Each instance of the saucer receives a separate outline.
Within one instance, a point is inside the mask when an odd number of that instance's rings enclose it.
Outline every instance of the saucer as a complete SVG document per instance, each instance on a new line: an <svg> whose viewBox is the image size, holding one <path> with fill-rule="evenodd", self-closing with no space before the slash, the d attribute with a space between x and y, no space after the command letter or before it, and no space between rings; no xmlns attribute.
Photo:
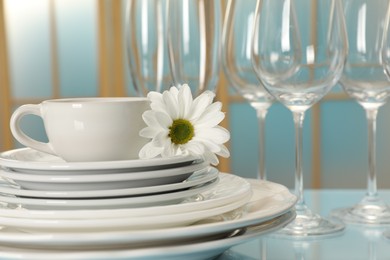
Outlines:
<svg viewBox="0 0 390 260"><path fill-rule="evenodd" d="M207 170L209 164L205 162L169 169L139 172L121 173L94 174L84 175L67 174L55 175L46 175L22 173L10 170L0 170L0 176L12 183L15 183L26 189L46 191L68 191L91 190L98 190L121 189L152 186L181 182L185 180L195 172L201 170Z"/></svg>
<svg viewBox="0 0 390 260"><path fill-rule="evenodd" d="M19 196L22 197L45 198L97 198L118 197L150 194L163 193L187 189L196 186L209 182L217 178L219 173L217 169L209 166L207 169L194 172L190 177L182 182L170 184L151 186L122 189L100 190L72 190L68 191L60 190L55 191L31 190L23 189L17 186L12 186L6 182L2 183L0 180L0 193Z"/></svg>
<svg viewBox="0 0 390 260"><path fill-rule="evenodd" d="M133 160L90 162L67 162L56 156L34 150L30 148L20 148L0 153L0 165L4 167L10 168L16 171L27 173L50 174L89 174L108 173L150 171L150 170L171 168L189 165L195 162L203 160L198 156L190 155L178 156L166 158L140 159Z"/></svg>

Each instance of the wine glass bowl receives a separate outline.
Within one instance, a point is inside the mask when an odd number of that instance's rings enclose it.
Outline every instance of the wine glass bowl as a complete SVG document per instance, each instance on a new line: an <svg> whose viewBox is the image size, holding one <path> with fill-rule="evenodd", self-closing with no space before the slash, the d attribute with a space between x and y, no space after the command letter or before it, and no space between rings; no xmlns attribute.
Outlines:
<svg viewBox="0 0 390 260"><path fill-rule="evenodd" d="M386 30L385 32L387 17L388 1L380 0L370 1L372 2L361 0L357 1L345 0L344 5L345 14L349 44L349 51L341 81L342 86L347 94L365 108L369 109L373 106L379 107L385 104L390 93L390 86L388 77L386 73L383 52L385 49L383 45L386 37Z"/></svg>
<svg viewBox="0 0 390 260"><path fill-rule="evenodd" d="M221 7L219 1L198 0L168 0L168 11L167 30L168 48L171 72L175 85L188 84L192 91L193 95L197 95L207 90L215 91L219 76L219 66L221 30L222 24Z"/></svg>
<svg viewBox="0 0 390 260"><path fill-rule="evenodd" d="M256 72L267 90L280 102L292 111L295 128L296 147L295 162L295 192L298 198L296 209L297 217L293 222L279 232L277 234L292 237L305 237L334 234L344 229L342 223L325 219L311 211L305 204L303 195L302 138L303 119L306 111L325 96L338 81L342 73L347 51L347 43L344 19L340 0L303 0L299 1L283 0L263 0L258 2L256 10L255 28L253 40L252 61ZM312 19L307 22L308 15Z"/></svg>
<svg viewBox="0 0 390 260"><path fill-rule="evenodd" d="M345 57L345 37L339 12L339 8L335 9L332 5L339 5L332 0L328 5L322 1L307 2L308 6L315 2L325 8L318 12L314 27L306 26L297 17L297 10L299 16L304 15L300 7L290 1L265 1L260 7L267 10L275 10L275 12L263 12L258 18L262 31L256 31L254 40L253 59L254 68L270 93L280 102L293 110L306 110L319 101L337 82L341 75ZM316 39L312 38L312 30L316 32Z"/></svg>
<svg viewBox="0 0 390 260"><path fill-rule="evenodd" d="M225 74L228 80L234 89L249 102L252 106L257 107L259 106L267 108L273 103L274 98L267 91L257 77L252 64L252 58L251 54L254 23L255 7L258 0L232 0L227 3L225 22L224 23L222 37L222 63Z"/></svg>
<svg viewBox="0 0 390 260"><path fill-rule="evenodd" d="M196 96L206 90L210 90L214 92L218 81L220 47L221 19L220 1L190 0L129 0L126 15L126 44L131 77L134 89L139 96L146 96L149 91L163 92L173 85L178 86L182 84L188 84L192 90L192 94Z"/></svg>
<svg viewBox="0 0 390 260"><path fill-rule="evenodd" d="M153 91L162 92L167 89L173 84L169 64L169 60L167 42L167 25L166 0L129 0L126 12L126 44L128 60L132 84L138 96L146 96L149 91Z"/></svg>

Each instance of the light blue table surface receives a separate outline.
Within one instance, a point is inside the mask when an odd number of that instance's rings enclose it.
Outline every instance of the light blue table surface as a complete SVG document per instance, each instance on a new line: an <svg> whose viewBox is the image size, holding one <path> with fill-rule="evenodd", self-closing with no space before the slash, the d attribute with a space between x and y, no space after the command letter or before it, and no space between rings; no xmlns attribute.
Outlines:
<svg viewBox="0 0 390 260"><path fill-rule="evenodd" d="M340 234L336 236L324 238L319 237L308 240L297 240L276 238L271 234L254 239L248 242L231 248L216 259L221 260L250 260L254 259L269 260L285 260L283 259L306 260L339 260L390 260L390 241L383 236L383 232L386 228L390 229L390 226L379 228L374 228L366 226L346 225L346 229ZM308 206L314 211L324 216L328 216L331 211L336 208L350 206L358 202L366 193L362 190L307 190L305 193L305 199ZM379 190L379 196L390 205L390 190Z"/></svg>

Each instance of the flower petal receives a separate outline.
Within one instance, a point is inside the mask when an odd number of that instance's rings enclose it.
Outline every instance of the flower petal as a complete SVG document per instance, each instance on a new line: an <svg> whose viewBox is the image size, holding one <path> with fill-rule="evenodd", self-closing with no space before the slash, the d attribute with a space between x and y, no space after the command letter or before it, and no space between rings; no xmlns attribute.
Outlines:
<svg viewBox="0 0 390 260"><path fill-rule="evenodd" d="M221 148L220 147L219 145L212 140L211 140L207 138L195 137L192 139L195 143L196 142L203 144L206 148L212 152L219 152Z"/></svg>
<svg viewBox="0 0 390 260"><path fill-rule="evenodd" d="M209 163L213 165L214 165L214 166L219 164L219 161L216 155L213 153L209 151L206 151L203 155L205 161L211 162Z"/></svg>
<svg viewBox="0 0 390 260"><path fill-rule="evenodd" d="M172 125L173 121L171 117L167 114L166 113L160 112L155 111L155 117L158 124L158 126L163 127L161 128L167 129Z"/></svg>
<svg viewBox="0 0 390 260"><path fill-rule="evenodd" d="M157 121L155 111L151 110L146 110L142 115L142 117L147 126L155 127L159 125Z"/></svg>
<svg viewBox="0 0 390 260"><path fill-rule="evenodd" d="M162 131L158 133L152 138L154 139L150 142L152 142L154 146L159 147L163 147L168 141L170 144L170 138L168 136L168 132L166 131Z"/></svg>
<svg viewBox="0 0 390 260"><path fill-rule="evenodd" d="M161 130L161 128L151 127L148 127L141 129L139 133L139 134L141 137L150 138L154 138Z"/></svg>
<svg viewBox="0 0 390 260"><path fill-rule="evenodd" d="M184 148L190 152L192 154L198 155L202 155L204 153L205 149L203 144L199 142L193 141L191 141L184 145L183 144L183 148Z"/></svg>
<svg viewBox="0 0 390 260"><path fill-rule="evenodd" d="M177 149L174 144L170 142L166 142L163 148L164 148L163 153L162 151L162 156L165 157L171 157L177 155L179 153L180 155L180 150Z"/></svg>
<svg viewBox="0 0 390 260"><path fill-rule="evenodd" d="M217 153L218 155L223 157L226 158L230 157L230 153L227 147L223 145L220 145L221 150L218 152Z"/></svg>
<svg viewBox="0 0 390 260"><path fill-rule="evenodd" d="M150 106L152 110L156 111L165 112L166 110L166 105L163 100L162 94L157 92L152 91L150 92L149 92L147 96L151 103Z"/></svg>
<svg viewBox="0 0 390 260"><path fill-rule="evenodd" d="M177 99L179 91L177 87L173 86L169 89L169 91L174 98Z"/></svg>
<svg viewBox="0 0 390 260"><path fill-rule="evenodd" d="M173 92L168 91L164 91L163 95L163 99L165 103L166 107L166 111L171 118L173 119L177 119L178 117L178 106L177 95Z"/></svg>
<svg viewBox="0 0 390 260"><path fill-rule="evenodd" d="M229 131L224 128L220 126L216 126L212 128L203 128L198 131L195 132L195 136L198 138L206 139L214 142L215 143L221 144L226 142L230 139L230 135Z"/></svg>
<svg viewBox="0 0 390 260"><path fill-rule="evenodd" d="M139 152L139 158L144 159L148 159L153 158L161 154L162 150L162 147L157 147L153 146L151 142L149 142L143 146Z"/></svg>
<svg viewBox="0 0 390 260"><path fill-rule="evenodd" d="M225 117L225 114L222 112L216 112L212 113L203 113L201 117L194 123L195 125L196 123L197 127L214 127L218 125Z"/></svg>
<svg viewBox="0 0 390 260"><path fill-rule="evenodd" d="M222 103L220 102L215 102L211 104L210 104L205 110L201 116L200 115L199 119L207 115L212 114L221 113L222 105Z"/></svg>
<svg viewBox="0 0 390 260"><path fill-rule="evenodd" d="M204 112L207 108L212 102L214 97L215 97L215 94L210 91L205 91L194 100L191 107L191 111L189 115L189 119L193 121L198 119Z"/></svg>
<svg viewBox="0 0 390 260"><path fill-rule="evenodd" d="M222 103L218 101L217 101L213 103L208 106L205 112L206 113L212 113L221 111L222 107Z"/></svg>
<svg viewBox="0 0 390 260"><path fill-rule="evenodd" d="M153 103L163 103L162 94L158 92L154 91L150 91L147 96L148 99Z"/></svg>
<svg viewBox="0 0 390 260"><path fill-rule="evenodd" d="M187 118L189 113L191 109L193 97L192 96L191 90L187 84L183 84L180 89L179 91L178 98L179 118Z"/></svg>

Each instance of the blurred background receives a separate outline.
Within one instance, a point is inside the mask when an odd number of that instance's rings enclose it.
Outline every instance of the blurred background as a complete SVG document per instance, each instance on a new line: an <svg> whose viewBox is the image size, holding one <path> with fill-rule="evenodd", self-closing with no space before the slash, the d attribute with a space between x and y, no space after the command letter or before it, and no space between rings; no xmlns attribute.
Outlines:
<svg viewBox="0 0 390 260"><path fill-rule="evenodd" d="M135 96L126 59L125 40L125 22L126 0L0 0L0 151L22 147L12 137L8 125L10 116L15 108L26 103L38 103L42 100L63 97L94 96ZM306 188L323 188L338 189L342 188L365 189L367 172L367 152L366 123L364 111L355 101L348 98L340 86L336 86L324 99L307 113L304 128L304 182ZM257 174L258 148L258 128L255 110L237 94L229 84L221 69L217 96L224 104L226 119L223 123L232 133L230 144L231 158L222 161L219 167L223 171L229 172L245 177L255 178ZM266 158L267 178L292 188L294 181L294 130L291 112L277 102L269 110L266 121ZM390 105L386 105L379 110L377 132L377 152L378 188L390 188ZM37 118L32 116L23 120L24 129L31 136L42 141L46 140L42 122ZM313 9L307 19L315 19L315 13L319 10ZM226 2L222 0L222 7L226 7Z"/></svg>

